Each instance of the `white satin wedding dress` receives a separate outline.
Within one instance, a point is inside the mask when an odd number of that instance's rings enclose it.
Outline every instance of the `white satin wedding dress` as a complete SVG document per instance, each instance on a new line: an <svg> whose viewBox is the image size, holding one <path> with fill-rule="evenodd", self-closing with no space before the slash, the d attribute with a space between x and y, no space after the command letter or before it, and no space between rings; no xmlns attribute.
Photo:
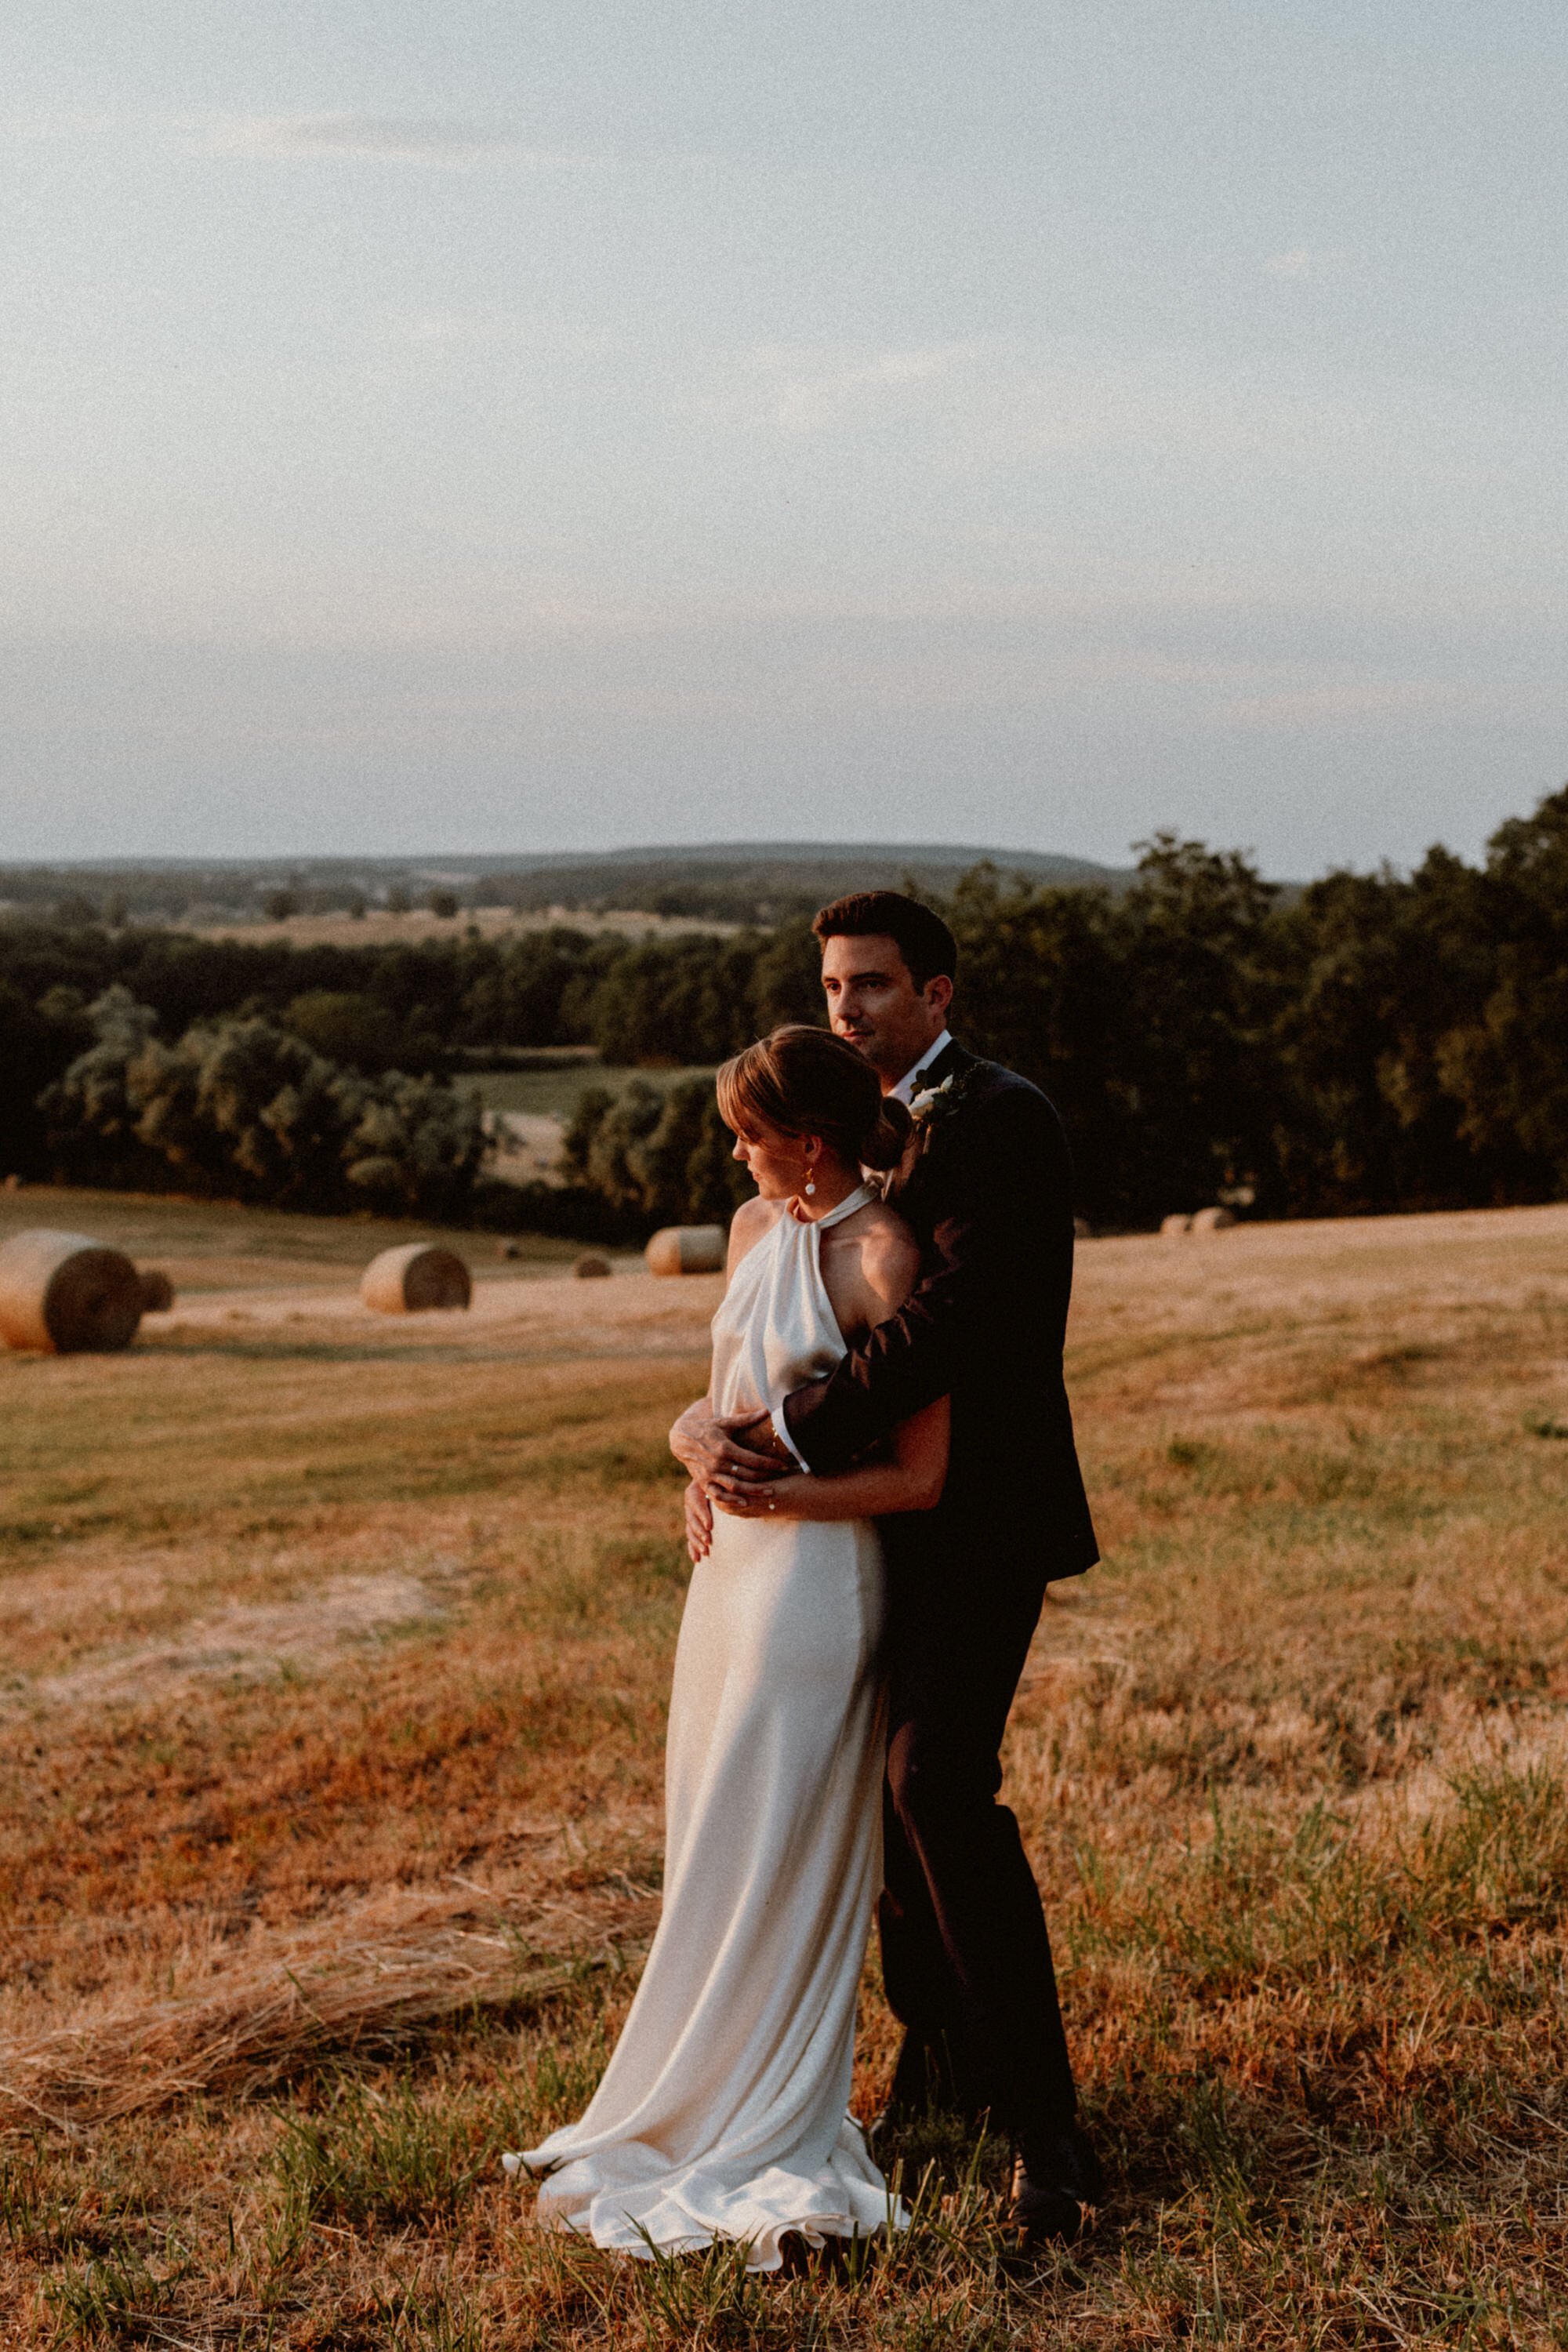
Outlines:
<svg viewBox="0 0 1568 2352"><path fill-rule="evenodd" d="M870 1523L741 1519L717 1514L710 1554L693 1570L679 1639L668 1737L666 1875L661 1919L634 2003L600 2086L582 2119L505 2164L548 2175L538 2198L541 2221L634 2255L696 2250L720 2240L749 2242L751 2269L776 2269L787 2232L814 2244L904 2223L848 2110L858 1982L879 1879L884 1725L878 1656L883 1616L883 1569L878 1536ZM866 1185L818 1221L805 1223L786 1211L742 1261L713 1321L712 1400L719 1412L774 1406L788 1391L829 1370L846 1351L819 1271L820 1234L873 1197Z"/></svg>

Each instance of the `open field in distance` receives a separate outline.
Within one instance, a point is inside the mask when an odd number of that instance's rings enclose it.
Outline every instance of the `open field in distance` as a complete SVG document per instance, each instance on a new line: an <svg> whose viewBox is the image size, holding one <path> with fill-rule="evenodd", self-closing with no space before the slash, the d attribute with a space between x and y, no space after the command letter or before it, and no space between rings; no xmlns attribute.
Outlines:
<svg viewBox="0 0 1568 2352"><path fill-rule="evenodd" d="M480 1313L350 1323L326 1275L359 1258L368 1225L345 1230L342 1260L216 1251L279 1274L254 1324L227 1324L210 1297L120 1359L0 1359L0 2344L398 2347L1562 2347L1568 2282L1568 1207L1097 1241L1080 1252L1070 1376L1106 1562L1052 1595L1008 1741L1008 1785L1046 1886L1089 2122L1109 2156L1111 2198L1079 2248L1030 2265L1005 2256L999 2150L966 2179L940 2119L901 2151L922 2203L916 2231L853 2274L747 2284L725 2259L632 2273L537 2236L497 2159L580 2107L626 2004L657 1911L665 1693L685 1576L667 1422L702 1384L716 1280L497 1283ZM894 2049L871 1958L856 2100L875 2105Z"/></svg>
<svg viewBox="0 0 1568 2352"><path fill-rule="evenodd" d="M499 907L464 908L457 917L437 917L426 907L416 906L401 913L372 906L360 917L342 911L321 914L297 914L277 921L261 916L253 919L184 922L172 926L206 939L303 947L358 947L413 944L459 938L470 928L485 940L561 927L630 939L669 937L695 932L727 935L742 928L738 923L708 918L665 917L653 912L609 910L598 913L558 907L534 911Z"/></svg>

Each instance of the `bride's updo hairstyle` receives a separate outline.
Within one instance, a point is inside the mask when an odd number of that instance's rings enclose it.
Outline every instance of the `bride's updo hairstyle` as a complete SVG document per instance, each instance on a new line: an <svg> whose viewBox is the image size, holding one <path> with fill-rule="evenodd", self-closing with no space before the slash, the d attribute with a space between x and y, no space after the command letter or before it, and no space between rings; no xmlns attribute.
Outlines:
<svg viewBox="0 0 1568 2352"><path fill-rule="evenodd" d="M912 1124L903 1104L882 1096L876 1071L851 1045L824 1028L788 1024L749 1046L720 1068L716 1082L718 1108L726 1124L738 1135L754 1135L760 1122L793 1136L816 1136L849 1166L888 1170L899 1164Z"/></svg>

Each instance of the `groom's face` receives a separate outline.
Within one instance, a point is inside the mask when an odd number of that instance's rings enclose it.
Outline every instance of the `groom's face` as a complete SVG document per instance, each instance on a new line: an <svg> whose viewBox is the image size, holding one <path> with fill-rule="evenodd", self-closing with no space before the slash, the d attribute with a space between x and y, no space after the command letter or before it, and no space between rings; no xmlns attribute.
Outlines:
<svg viewBox="0 0 1568 2352"><path fill-rule="evenodd" d="M952 994L952 980L941 976L918 986L896 940L885 935L831 937L823 944L822 978L832 1029L857 1047L877 1070L886 1090L898 1083L942 1032Z"/></svg>

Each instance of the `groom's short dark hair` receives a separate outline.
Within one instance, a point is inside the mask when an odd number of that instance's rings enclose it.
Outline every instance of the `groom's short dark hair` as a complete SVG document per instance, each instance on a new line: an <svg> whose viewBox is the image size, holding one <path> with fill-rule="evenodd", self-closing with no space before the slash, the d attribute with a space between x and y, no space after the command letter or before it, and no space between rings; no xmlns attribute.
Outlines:
<svg viewBox="0 0 1568 2352"><path fill-rule="evenodd" d="M887 935L895 940L918 989L938 975L956 978L957 945L949 926L933 909L903 894L884 889L847 894L818 911L811 927L820 944L836 936Z"/></svg>

